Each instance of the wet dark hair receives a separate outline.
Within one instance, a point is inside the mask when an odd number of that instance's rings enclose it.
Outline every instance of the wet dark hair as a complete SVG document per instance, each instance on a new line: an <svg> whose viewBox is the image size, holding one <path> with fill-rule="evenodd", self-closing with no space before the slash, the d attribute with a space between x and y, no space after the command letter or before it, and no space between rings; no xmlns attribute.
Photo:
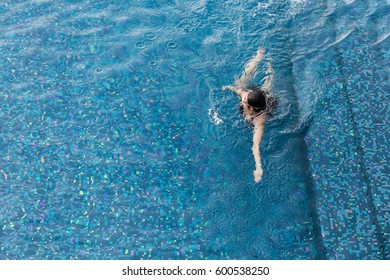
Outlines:
<svg viewBox="0 0 390 280"><path fill-rule="evenodd" d="M266 92L259 87L255 86L250 86L247 88L251 91L250 92L248 95L247 101L248 105L252 107L255 111L256 112L258 112L265 109L267 105L266 100Z"/></svg>

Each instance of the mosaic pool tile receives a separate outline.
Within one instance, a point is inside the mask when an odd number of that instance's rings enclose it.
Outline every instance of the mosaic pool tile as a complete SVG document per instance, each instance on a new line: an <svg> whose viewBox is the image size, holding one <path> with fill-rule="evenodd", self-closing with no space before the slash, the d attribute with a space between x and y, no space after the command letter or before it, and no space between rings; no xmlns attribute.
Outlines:
<svg viewBox="0 0 390 280"><path fill-rule="evenodd" d="M390 190L388 157L389 144L388 118L389 114L388 100L389 84L388 78L389 66L388 54L384 46L389 43L383 42L373 46L374 41L366 35L380 29L376 25L384 15L384 5L373 8L368 4L357 1L349 9L349 16L336 14L328 21L335 26L335 33L342 33L342 26L350 26L351 22L367 11L371 11L378 19L365 29L357 27L346 37L328 51L330 57L340 57L335 62L325 58L321 63L325 70L320 76L329 81L324 88L320 89L324 91L317 107L320 113L313 122L307 137L310 152L312 175L316 183L317 203L327 256L332 259L389 259L389 225L388 216L390 203L388 199Z"/></svg>
<svg viewBox="0 0 390 280"><path fill-rule="evenodd" d="M388 5L382 1L284 1L177 1L71 0L45 1L3 0L0 7L0 259L330 259L388 259L389 243L389 213L388 98L389 88ZM252 175L251 134L238 113L236 97L220 91L221 87L232 82L259 46L266 48L266 61L272 63L275 71L274 89L279 101L278 113L266 125L262 148L264 177L260 184L254 184ZM260 83L265 67L263 62L254 81Z"/></svg>

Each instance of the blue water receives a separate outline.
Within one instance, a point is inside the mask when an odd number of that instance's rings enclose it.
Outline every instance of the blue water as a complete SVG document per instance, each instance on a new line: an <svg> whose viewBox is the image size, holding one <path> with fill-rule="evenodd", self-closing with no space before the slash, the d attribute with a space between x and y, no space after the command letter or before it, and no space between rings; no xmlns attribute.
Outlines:
<svg viewBox="0 0 390 280"><path fill-rule="evenodd" d="M348 258L352 255L330 255L332 243L324 239L328 233L321 224L332 209L318 209L318 180L313 167L322 163L316 156L317 126L327 107L323 103L335 78L327 72L340 58L340 45L362 29L366 30L367 42L383 54L382 81L388 72L388 3L381 1L342 1L270 0L266 1L214 0L181 1L69 0L53 1L49 0L5 1L0 6L0 259L307 259ZM253 136L237 110L237 96L220 90L222 86L233 82L259 47L266 48L265 58L272 63L275 73L274 93L279 101L277 112L267 123L261 148L264 173L262 182L256 184L253 179L254 162L251 150ZM259 83L264 76L265 64L261 64L255 81ZM345 134L336 129L335 138ZM370 256L366 258L383 258L383 254Z"/></svg>

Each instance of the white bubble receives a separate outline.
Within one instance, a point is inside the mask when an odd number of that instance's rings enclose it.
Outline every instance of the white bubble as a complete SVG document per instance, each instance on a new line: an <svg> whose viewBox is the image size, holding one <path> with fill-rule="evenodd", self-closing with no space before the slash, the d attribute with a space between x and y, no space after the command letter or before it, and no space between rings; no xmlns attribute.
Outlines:
<svg viewBox="0 0 390 280"><path fill-rule="evenodd" d="M210 108L208 111L208 115L210 120L216 125L219 125L223 123L223 120L219 117L218 112L216 109L217 108Z"/></svg>

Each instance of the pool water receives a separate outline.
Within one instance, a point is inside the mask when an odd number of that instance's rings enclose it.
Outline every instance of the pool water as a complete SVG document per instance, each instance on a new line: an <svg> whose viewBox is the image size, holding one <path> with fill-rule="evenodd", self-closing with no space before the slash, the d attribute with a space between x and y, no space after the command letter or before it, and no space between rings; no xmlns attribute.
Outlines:
<svg viewBox="0 0 390 280"><path fill-rule="evenodd" d="M0 259L388 259L390 250L389 198L390 194L388 129L389 57L389 2L376 0L335 1L283 0L252 1L234 0L155 1L95 0L5 0L0 3L0 209ZM280 102L275 116L267 122L261 147L264 175L260 184L253 181L252 133L240 116L237 96L221 90L222 86L232 83L259 47L265 48L265 59L272 63L275 73L273 92ZM254 81L260 83L266 67L263 62Z"/></svg>

